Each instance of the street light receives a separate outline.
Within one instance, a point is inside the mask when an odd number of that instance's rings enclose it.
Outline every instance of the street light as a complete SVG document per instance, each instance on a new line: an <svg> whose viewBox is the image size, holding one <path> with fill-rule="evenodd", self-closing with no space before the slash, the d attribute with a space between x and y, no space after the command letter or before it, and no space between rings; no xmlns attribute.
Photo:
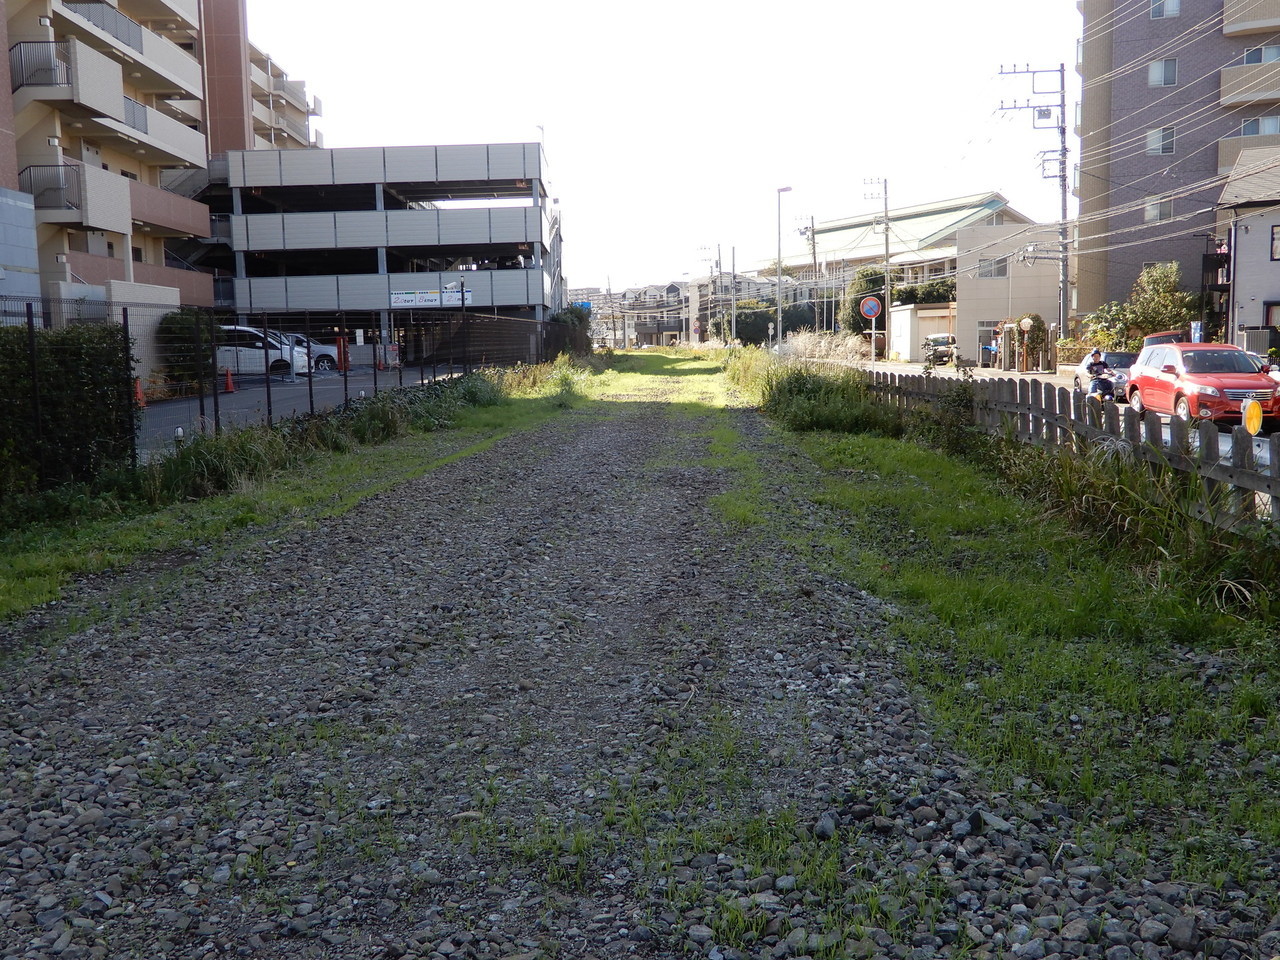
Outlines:
<svg viewBox="0 0 1280 960"><path fill-rule="evenodd" d="M777 328L777 344L780 352L782 337L782 236L781 213L781 197L783 193L790 192L792 188L786 185L786 187L777 188L777 239L778 243L777 264L776 310Z"/></svg>

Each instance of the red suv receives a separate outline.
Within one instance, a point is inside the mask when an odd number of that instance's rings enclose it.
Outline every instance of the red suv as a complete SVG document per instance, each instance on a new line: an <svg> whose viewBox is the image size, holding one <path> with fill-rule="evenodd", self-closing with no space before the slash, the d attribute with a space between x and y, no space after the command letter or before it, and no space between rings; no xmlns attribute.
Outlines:
<svg viewBox="0 0 1280 960"><path fill-rule="evenodd" d="M1182 419L1240 420L1242 401L1253 399L1261 405L1264 418L1280 417L1280 388L1243 349L1230 344L1170 342L1145 346L1131 368L1127 389L1130 405L1140 413L1147 409L1176 416Z"/></svg>

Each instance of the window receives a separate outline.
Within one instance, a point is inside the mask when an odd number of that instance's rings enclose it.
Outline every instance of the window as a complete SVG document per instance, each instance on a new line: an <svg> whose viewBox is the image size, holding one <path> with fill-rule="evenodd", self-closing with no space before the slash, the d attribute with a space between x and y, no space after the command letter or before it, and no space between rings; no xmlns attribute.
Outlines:
<svg viewBox="0 0 1280 960"><path fill-rule="evenodd" d="M992 259L978 259L978 278L1003 278L1008 276L1008 257L1003 257Z"/></svg>
<svg viewBox="0 0 1280 960"><path fill-rule="evenodd" d="M1150 11L1151 19L1160 19L1180 16L1180 0L1151 0Z"/></svg>
<svg viewBox="0 0 1280 960"><path fill-rule="evenodd" d="M1275 261L1280 260L1280 226L1273 225L1271 229L1271 249L1270 260Z"/></svg>
<svg viewBox="0 0 1280 960"><path fill-rule="evenodd" d="M1280 60L1280 45L1266 45L1245 50L1244 59L1244 64L1261 64Z"/></svg>
<svg viewBox="0 0 1280 960"><path fill-rule="evenodd" d="M1172 203L1171 199L1165 199L1148 203L1145 208L1145 221L1148 222L1167 220L1172 217Z"/></svg>
<svg viewBox="0 0 1280 960"><path fill-rule="evenodd" d="M1177 84L1177 58L1171 58L1155 61L1149 64L1149 70L1148 83L1150 87L1173 86Z"/></svg>
<svg viewBox="0 0 1280 960"><path fill-rule="evenodd" d="M1280 115L1273 115L1243 120L1241 131L1242 136L1250 136L1264 134L1280 134Z"/></svg>
<svg viewBox="0 0 1280 960"><path fill-rule="evenodd" d="M1174 153L1174 145L1175 127L1163 127L1148 130L1146 134L1146 154L1151 155L1170 155Z"/></svg>

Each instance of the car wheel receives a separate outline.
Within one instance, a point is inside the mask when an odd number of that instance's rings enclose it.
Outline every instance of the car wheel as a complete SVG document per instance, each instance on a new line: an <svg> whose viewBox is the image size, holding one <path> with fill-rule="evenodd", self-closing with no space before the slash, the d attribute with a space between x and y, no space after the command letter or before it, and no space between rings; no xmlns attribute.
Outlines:
<svg viewBox="0 0 1280 960"><path fill-rule="evenodd" d="M282 360L277 360L270 365L269 370L271 374L276 375L292 374L293 370L291 365L288 361Z"/></svg>
<svg viewBox="0 0 1280 960"><path fill-rule="evenodd" d="M314 358L313 365L316 371L329 372L336 370L337 366L334 359L331 355L325 354Z"/></svg>
<svg viewBox="0 0 1280 960"><path fill-rule="evenodd" d="M1146 410L1140 391L1136 389L1132 391L1129 400L1130 407L1141 416Z"/></svg>
<svg viewBox="0 0 1280 960"><path fill-rule="evenodd" d="M1174 415L1179 419L1190 423L1193 419L1191 406L1187 397L1183 396L1179 396L1175 402Z"/></svg>

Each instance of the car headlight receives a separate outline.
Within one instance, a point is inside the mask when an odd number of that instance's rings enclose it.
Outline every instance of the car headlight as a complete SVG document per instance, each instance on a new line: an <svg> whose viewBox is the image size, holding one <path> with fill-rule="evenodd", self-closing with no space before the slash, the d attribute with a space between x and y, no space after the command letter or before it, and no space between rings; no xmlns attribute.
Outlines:
<svg viewBox="0 0 1280 960"><path fill-rule="evenodd" d="M1127 374L1121 372L1117 372L1114 378L1114 382L1118 384L1122 384L1127 382L1128 378Z"/></svg>
<svg viewBox="0 0 1280 960"><path fill-rule="evenodd" d="M1185 384L1186 393L1195 394L1199 394L1213 396L1220 396L1221 394L1217 388L1211 386L1196 384Z"/></svg>

